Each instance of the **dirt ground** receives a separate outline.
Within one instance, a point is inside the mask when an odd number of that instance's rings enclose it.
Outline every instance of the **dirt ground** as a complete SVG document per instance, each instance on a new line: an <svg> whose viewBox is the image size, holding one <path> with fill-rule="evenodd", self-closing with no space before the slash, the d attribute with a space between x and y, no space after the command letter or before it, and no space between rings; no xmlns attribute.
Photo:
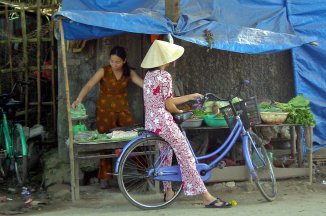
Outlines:
<svg viewBox="0 0 326 216"><path fill-rule="evenodd" d="M199 197L186 197L181 195L173 205L165 209L148 211L140 210L128 203L119 191L117 187L112 187L108 189L100 189L99 184L94 184L81 187L81 200L73 203L70 200L69 185L57 185L49 188L47 192L43 191L32 192L33 204L29 207L25 207L23 197L18 193L15 194L6 192L1 188L0 193L0 197L8 197L6 201L0 202L0 215L18 214L44 216L55 216L60 215L69 216L77 215L81 216L86 215L90 216L101 215L131 215L135 216L140 215L150 215L154 214L159 216L176 215L235 215L239 216L246 215L259 216L264 215L289 215L302 216L307 215L322 216L326 216L326 184L323 184L322 179L315 180L317 182L310 185L305 177L300 179L278 180L278 196L276 200L272 202L266 202L254 185L247 182L236 182L235 187L228 187L226 183L212 184L208 185L209 192L210 191L226 200L236 200L238 205L230 209L205 209L202 205Z"/></svg>

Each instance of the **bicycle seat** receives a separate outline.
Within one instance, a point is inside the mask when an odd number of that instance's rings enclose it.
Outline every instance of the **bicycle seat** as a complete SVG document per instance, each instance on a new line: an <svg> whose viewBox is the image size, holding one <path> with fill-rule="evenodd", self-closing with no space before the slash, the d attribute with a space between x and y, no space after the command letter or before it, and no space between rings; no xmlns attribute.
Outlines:
<svg viewBox="0 0 326 216"><path fill-rule="evenodd" d="M0 106L5 106L6 102L7 103L9 96L9 94L1 94L0 97Z"/></svg>
<svg viewBox="0 0 326 216"><path fill-rule="evenodd" d="M5 105L5 106L10 107L14 106L18 106L24 103L21 102L23 101L18 101L12 98L10 98L6 104Z"/></svg>
<svg viewBox="0 0 326 216"><path fill-rule="evenodd" d="M192 112L184 112L186 113L173 114L173 117L176 123L179 124L180 124L191 117L193 114Z"/></svg>

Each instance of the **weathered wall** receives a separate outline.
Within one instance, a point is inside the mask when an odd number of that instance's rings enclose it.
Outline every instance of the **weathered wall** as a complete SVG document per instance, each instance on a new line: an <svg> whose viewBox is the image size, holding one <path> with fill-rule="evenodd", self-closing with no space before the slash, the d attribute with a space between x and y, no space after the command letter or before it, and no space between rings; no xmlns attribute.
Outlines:
<svg viewBox="0 0 326 216"><path fill-rule="evenodd" d="M231 86L237 84L240 78L250 80L250 90L260 99L270 99L280 101L286 101L294 95L294 87L292 65L290 52L283 52L275 54L253 55L236 53L211 49L208 53L206 47L200 47L187 42L177 41L177 43L185 47L185 53L177 63L176 67L172 69L175 73L176 78L182 80L185 89L185 93L199 92L200 93L213 92L223 96L227 96Z"/></svg>
<svg viewBox="0 0 326 216"><path fill-rule="evenodd" d="M275 54L253 55L235 53L217 50L211 50L207 53L207 48L183 41L177 40L174 42L185 47L185 53L177 63L175 68L171 67L169 70L175 78L183 82L185 93L200 92L198 93L212 92L217 93L222 96L226 96L230 87L236 83L242 77L251 81L251 90L255 92L259 99L270 99L280 101L287 101L294 96L294 87L291 56L288 51ZM143 77L145 72L140 69L140 64L142 59L150 45L149 37L136 34L127 34L122 36L88 41L85 49L80 53L67 52L67 60L70 83L70 91L71 99L74 100L82 87L95 72L99 68L108 63L109 52L112 47L116 45L124 46L127 50L128 54L128 62L135 67L138 74ZM61 53L61 49L59 49L59 76L58 129L59 151L61 155L67 155L67 151L64 143L67 136L67 119ZM130 100L131 110L138 122L143 122L142 90L135 85L131 85L130 90ZM98 87L92 90L84 100L89 117L88 123L94 130L95 126L95 109Z"/></svg>

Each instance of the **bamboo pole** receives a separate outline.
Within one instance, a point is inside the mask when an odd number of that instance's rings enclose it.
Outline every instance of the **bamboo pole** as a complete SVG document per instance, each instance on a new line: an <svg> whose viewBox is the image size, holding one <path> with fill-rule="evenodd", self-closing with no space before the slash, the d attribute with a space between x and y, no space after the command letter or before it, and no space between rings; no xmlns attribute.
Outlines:
<svg viewBox="0 0 326 216"><path fill-rule="evenodd" d="M54 68L55 60L55 52L54 48L55 44L54 39L54 22L55 21L51 20L50 30L51 46L51 63L52 67L51 72L52 77L51 81L52 93L52 105L53 123L53 130L55 135L57 131L56 112L57 112L56 107L56 103L55 78L55 72ZM54 13L54 5L51 9L51 13Z"/></svg>
<svg viewBox="0 0 326 216"><path fill-rule="evenodd" d="M68 124L69 134L69 149L70 169L71 185L72 201L78 200L79 198L79 187L77 190L76 186L75 171L74 150L73 138L72 129L72 122L70 108L70 101L69 84L67 66L65 43L64 36L64 32L63 28L62 19L59 19L60 39L61 41L62 59L65 83L66 96L67 104Z"/></svg>
<svg viewBox="0 0 326 216"><path fill-rule="evenodd" d="M5 5L5 10L6 14L5 12L6 22L6 27L8 42L8 47L9 63L11 76L11 80L10 81L12 86L13 84L13 74L12 70L13 66L12 61L12 50L11 35L12 35L10 31L11 30L10 26L9 17L8 7L9 6Z"/></svg>
<svg viewBox="0 0 326 216"><path fill-rule="evenodd" d="M17 4L16 2L16 4L9 1L1 0L0 1L0 3L6 6L9 6L14 8L18 10L18 11L22 9L27 10L25 11L30 10L34 10L38 8L38 5L37 4L31 5L24 5L23 3L19 3ZM48 4L44 4L40 6L40 9L52 9L50 8L54 6L51 4L47 5ZM53 5L55 6L59 6L58 5L57 3L55 4Z"/></svg>
<svg viewBox="0 0 326 216"><path fill-rule="evenodd" d="M23 8L21 11L21 24L23 43L23 63L25 80L27 81L28 79L28 58L27 41L27 37L26 24L26 20L25 11ZM28 110L28 97L29 99L28 90L28 85L25 89L25 124L27 124L29 118L27 110Z"/></svg>
<svg viewBox="0 0 326 216"><path fill-rule="evenodd" d="M176 25L180 16L180 0L165 0L165 15L172 21L174 25Z"/></svg>
<svg viewBox="0 0 326 216"><path fill-rule="evenodd" d="M40 124L41 120L41 81L40 77L41 69L41 64L40 60L41 56L41 44L40 40L41 26L41 15L40 10L41 0L37 0L37 39L37 100L38 104L37 111L37 123Z"/></svg>
<svg viewBox="0 0 326 216"><path fill-rule="evenodd" d="M9 13L14 12L19 12L22 10L18 9L12 9L8 11ZM0 11L0 14L6 14L6 11Z"/></svg>
<svg viewBox="0 0 326 216"><path fill-rule="evenodd" d="M20 72L25 70L25 68L23 67L13 67L12 69L8 68L10 69L6 68L8 69L0 69L0 73L8 73L12 71L15 72ZM43 65L42 67L41 65L41 70L47 69L48 70L52 70L52 68L55 69L55 67L53 67L50 65ZM30 71L34 71L37 70L37 66L28 66L28 70Z"/></svg>
<svg viewBox="0 0 326 216"><path fill-rule="evenodd" d="M41 105L51 105L51 106L54 104L52 103L54 102L50 101L45 102L47 101L43 102L42 101ZM39 104L36 102L29 102L29 105L33 106L37 106Z"/></svg>
<svg viewBox="0 0 326 216"><path fill-rule="evenodd" d="M0 44L6 44L10 42L11 43L23 43L23 38L14 38L9 41L10 40L0 40ZM27 42L33 43L37 42L38 39L36 38L29 38L28 37ZM51 42L51 39L49 38L40 38L41 42Z"/></svg>

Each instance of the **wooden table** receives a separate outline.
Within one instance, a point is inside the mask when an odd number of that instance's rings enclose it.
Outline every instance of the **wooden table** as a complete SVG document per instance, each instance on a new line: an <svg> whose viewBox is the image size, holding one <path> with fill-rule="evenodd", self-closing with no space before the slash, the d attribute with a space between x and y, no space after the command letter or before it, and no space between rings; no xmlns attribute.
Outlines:
<svg viewBox="0 0 326 216"><path fill-rule="evenodd" d="M303 168L304 166L303 144L305 140L307 151L307 155L309 183L312 183L312 175L313 171L312 166L313 162L312 151L312 138L313 134L312 127L308 126L304 126L295 124L279 124L277 125L261 124L254 126L258 128L263 127L271 127L275 126L278 127L282 127L286 126L290 127L290 131L291 153L291 157L297 160L298 166L299 168ZM214 130L227 129L229 127L196 127L194 128L185 128L187 131L200 130L204 138L203 143L198 151L198 155L204 155L206 152L209 145L209 132ZM279 176L279 178L284 178L294 176L298 173L297 175L301 175L303 172L295 170L292 174L289 168L287 173L282 172ZM239 177L239 180L243 180L242 177ZM220 173L216 176L222 175ZM281 169L287 169L286 167ZM236 178L232 180L237 180ZM215 178L210 178L213 179Z"/></svg>
<svg viewBox="0 0 326 216"><path fill-rule="evenodd" d="M75 171L74 169L75 175L75 194L76 200L80 199L79 178L79 161L85 159L98 159L111 158L115 158L117 157L115 153L114 152L112 153L102 154L103 150L114 150L123 148L129 141L121 141L117 142L96 142L80 143L74 142L74 155Z"/></svg>

